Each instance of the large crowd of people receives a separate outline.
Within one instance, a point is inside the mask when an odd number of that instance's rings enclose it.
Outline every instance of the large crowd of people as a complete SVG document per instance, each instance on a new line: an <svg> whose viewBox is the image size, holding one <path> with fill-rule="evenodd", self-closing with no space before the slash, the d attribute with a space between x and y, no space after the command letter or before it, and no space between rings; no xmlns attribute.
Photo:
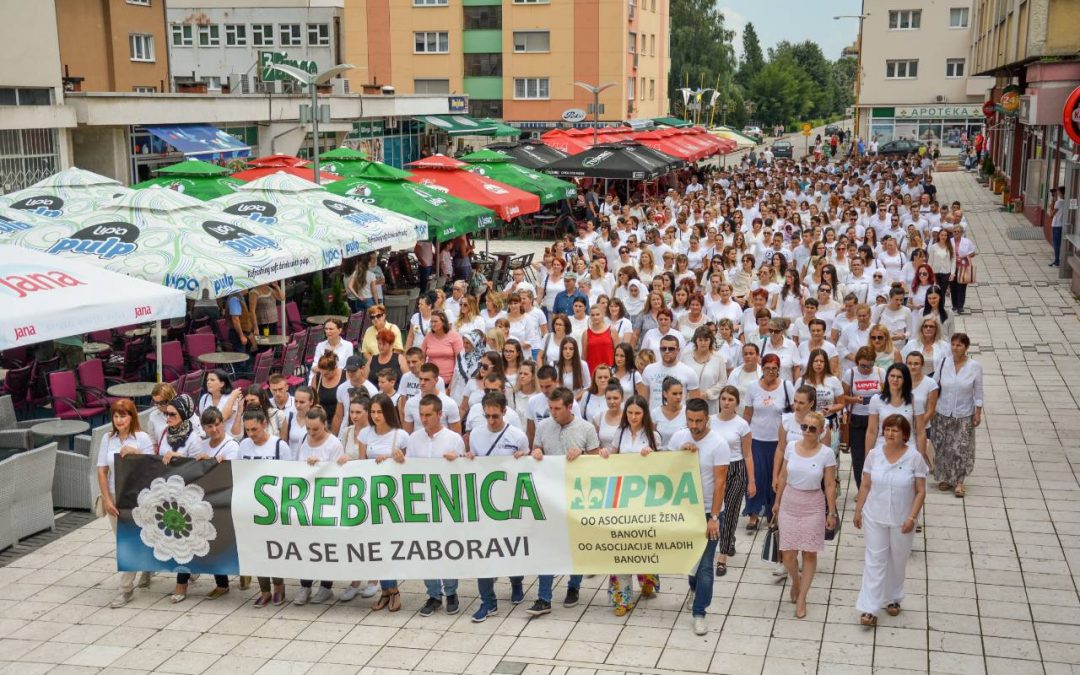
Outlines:
<svg viewBox="0 0 1080 675"><path fill-rule="evenodd" d="M777 527L782 561L772 569L780 584L787 578L795 618L805 618L819 553L838 535L841 504L854 503L854 525L865 533L865 565L856 610L864 626L902 611L905 572L931 474L939 489L962 499L975 459L974 429L982 422L982 375L963 332L954 332L954 316L964 314L977 253L961 203L944 201L933 182L933 159L915 155L902 159L877 157L746 161L732 168L696 167L668 178L665 192L625 193L596 182L580 198L578 230L552 242L532 269L515 269L508 280L472 296L468 277L422 294L406 326L389 325L383 305L366 303L371 325L360 344L350 344L333 318L305 383L290 387L291 372L272 376L268 392L258 387L235 391L226 372L210 372L197 402L162 383L154 391L150 429L142 430L131 404L117 403L99 461L103 508L115 521L114 456L135 453L202 459L289 459L311 463L512 456L528 462L561 455L568 461L602 461L614 453L694 452L699 460L708 545L689 582L693 631L704 635L715 579L724 576L739 533ZM611 575L607 589L614 613L621 616L661 590L658 576L642 569L638 575ZM348 585L337 599L374 598L374 610L399 611L402 605L397 580L359 580ZM429 579L421 615L459 612L458 579ZM493 579L477 579L480 603L471 618L478 623L500 611ZM333 601L333 584L304 580L292 603ZM259 578L258 606L286 603L284 579ZM554 578L541 575L528 616L551 612ZM854 486L847 503L837 467L848 454ZM131 600L136 574L124 574L114 608ZM577 605L582 577L569 576L562 605ZM511 577L510 604L526 601L522 577ZM180 574L171 601L184 601L191 578ZM229 580L218 575L211 598L229 592Z"/></svg>

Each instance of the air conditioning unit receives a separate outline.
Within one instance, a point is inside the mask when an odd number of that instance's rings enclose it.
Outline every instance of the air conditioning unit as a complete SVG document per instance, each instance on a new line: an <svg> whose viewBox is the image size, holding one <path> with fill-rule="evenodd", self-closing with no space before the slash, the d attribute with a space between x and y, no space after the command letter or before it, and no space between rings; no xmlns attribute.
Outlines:
<svg viewBox="0 0 1080 675"><path fill-rule="evenodd" d="M246 73L228 74L227 79L231 93L235 93L248 94L252 93L252 85L250 75Z"/></svg>
<svg viewBox="0 0 1080 675"><path fill-rule="evenodd" d="M270 94L279 94L283 93L283 81L271 80L273 81L259 81L257 88L257 93Z"/></svg>
<svg viewBox="0 0 1080 675"><path fill-rule="evenodd" d="M936 95L934 100L938 103L941 103L946 102L946 96L944 95Z"/></svg>
<svg viewBox="0 0 1080 675"><path fill-rule="evenodd" d="M350 84L348 79L339 78L332 80L332 93L336 95L344 95L350 93Z"/></svg>

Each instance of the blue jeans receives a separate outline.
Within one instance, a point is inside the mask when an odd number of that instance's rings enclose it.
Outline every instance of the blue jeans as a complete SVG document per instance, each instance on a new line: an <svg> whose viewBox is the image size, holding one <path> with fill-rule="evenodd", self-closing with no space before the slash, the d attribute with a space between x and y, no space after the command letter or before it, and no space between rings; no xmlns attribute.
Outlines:
<svg viewBox="0 0 1080 675"><path fill-rule="evenodd" d="M694 573L688 576L689 588L694 594L692 613L693 617L704 617L712 599L714 579L714 570L713 566L718 539L707 539L706 547ZM707 519L709 514L705 513Z"/></svg>
<svg viewBox="0 0 1080 675"><path fill-rule="evenodd" d="M391 590L396 588L398 583L397 580L380 580L379 582L381 590L386 591Z"/></svg>
<svg viewBox="0 0 1080 675"><path fill-rule="evenodd" d="M759 515L768 519L772 517L772 510L775 499L775 494L772 487L772 478L774 463L774 454L778 441L760 441L752 438L752 453L754 468L754 474L751 478L756 484L756 497L747 496L743 515Z"/></svg>
<svg viewBox="0 0 1080 675"><path fill-rule="evenodd" d="M434 266L419 266L419 289L421 294L426 293L429 279L432 277L434 270Z"/></svg>
<svg viewBox="0 0 1080 675"><path fill-rule="evenodd" d="M446 596L457 595L458 579L437 579L431 580L425 579L424 582L429 597L438 600L442 599L444 592Z"/></svg>
<svg viewBox="0 0 1080 675"><path fill-rule="evenodd" d="M1062 241L1063 227L1052 227L1052 240L1054 256L1053 264L1060 264Z"/></svg>
<svg viewBox="0 0 1080 675"><path fill-rule="evenodd" d="M538 594L538 598L544 601L551 602L552 598L552 591L554 575L539 575ZM567 590L579 590L584 575L569 575Z"/></svg>
<svg viewBox="0 0 1080 675"><path fill-rule="evenodd" d="M494 589L496 578L477 578L478 593L483 604L489 608L495 608L498 604ZM514 576L510 578L512 586L519 587L522 585L524 576Z"/></svg>

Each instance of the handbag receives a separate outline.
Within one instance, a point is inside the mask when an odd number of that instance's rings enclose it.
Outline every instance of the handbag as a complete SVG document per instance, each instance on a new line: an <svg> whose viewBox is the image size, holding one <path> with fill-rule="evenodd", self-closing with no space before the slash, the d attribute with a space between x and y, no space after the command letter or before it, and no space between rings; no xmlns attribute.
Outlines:
<svg viewBox="0 0 1080 675"><path fill-rule="evenodd" d="M778 526L775 518L770 521L764 538L761 557L764 562L776 564L781 562Z"/></svg>
<svg viewBox="0 0 1080 675"><path fill-rule="evenodd" d="M838 532L840 528L840 521L838 516L837 519L837 523L835 528L830 529L826 526L824 537L824 541L832 541L835 539Z"/></svg>
<svg viewBox="0 0 1080 675"><path fill-rule="evenodd" d="M976 271L974 262L969 257L964 257L957 260L957 271L956 276L958 284L967 285L976 283Z"/></svg>

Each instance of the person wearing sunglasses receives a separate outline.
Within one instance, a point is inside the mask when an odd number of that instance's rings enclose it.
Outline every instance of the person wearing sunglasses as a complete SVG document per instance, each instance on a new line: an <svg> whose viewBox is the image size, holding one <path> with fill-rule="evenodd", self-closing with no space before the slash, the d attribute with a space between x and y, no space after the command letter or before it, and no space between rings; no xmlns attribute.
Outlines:
<svg viewBox="0 0 1080 675"><path fill-rule="evenodd" d="M153 387L151 396L152 408L149 415L147 431L153 443L154 453L158 452L159 441L168 426L168 422L165 413L168 403L178 394L172 385L166 382L160 382Z"/></svg>
<svg viewBox="0 0 1080 675"><path fill-rule="evenodd" d="M361 342L361 351L369 358L379 353L378 341L380 332L388 331L392 332L394 336L392 346L393 352L400 353L404 351L404 345L399 327L387 320L386 307L380 303L369 307L367 311L370 324L366 330ZM322 353L320 350L315 353ZM341 363L346 359L342 358Z"/></svg>
<svg viewBox="0 0 1080 675"><path fill-rule="evenodd" d="M849 415L849 440L852 459L852 472L857 485L860 484L866 452L867 429L869 424L870 405L874 397L881 393L885 380L885 371L876 365L874 359L875 353L872 347L864 346L855 353L856 368L848 371L847 377L843 380L850 395L845 400L850 404ZM841 451L844 452L848 449L841 443Z"/></svg>
<svg viewBox="0 0 1080 675"><path fill-rule="evenodd" d="M874 350L875 365L883 369L894 363L902 360L899 349L895 345L891 334L888 328L880 323L876 323L869 330L867 346Z"/></svg>
<svg viewBox="0 0 1080 675"><path fill-rule="evenodd" d="M864 532L865 549L862 583L856 603L860 624L869 627L876 626L879 613L883 605L890 616L898 616L905 594L906 564L910 558L916 527L926 496L926 479L930 471L924 457L910 445L912 431L909 421L902 415L890 415L882 422L884 442L869 458L863 469L863 477L856 501L853 525Z"/></svg>
<svg viewBox="0 0 1080 675"><path fill-rule="evenodd" d="M824 548L826 529L837 528L836 495L836 461L831 449L820 441L820 435L825 428L823 415L815 411L805 415L801 440L788 443L784 453L784 459L778 475L777 498L772 510L778 521L781 555L791 583L789 597L795 605L794 615L798 620L808 616L807 597L815 575L818 555Z"/></svg>

